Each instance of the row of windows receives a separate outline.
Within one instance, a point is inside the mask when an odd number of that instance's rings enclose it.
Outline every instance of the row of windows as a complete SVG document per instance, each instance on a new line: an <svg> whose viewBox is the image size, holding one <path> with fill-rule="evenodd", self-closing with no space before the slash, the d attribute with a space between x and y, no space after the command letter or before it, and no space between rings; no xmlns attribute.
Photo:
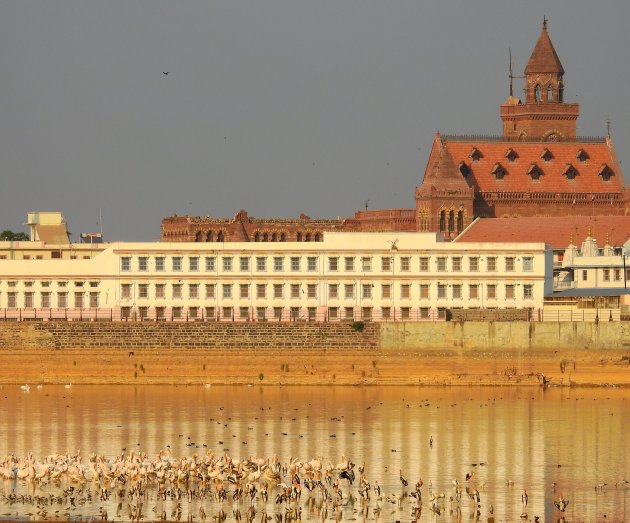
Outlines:
<svg viewBox="0 0 630 523"><path fill-rule="evenodd" d="M359 269L364 272L371 272L373 268L373 258L368 256L360 258L358 262L356 257L351 256L345 257L331 256L327 258L329 271L339 271L342 266L345 271L355 271ZM250 272L252 268L252 261L250 257L221 256L221 267L223 272L233 272L237 266L240 272ZM449 267L452 272L464 271L464 256L435 256L435 267L437 271L447 271ZM497 272L499 265L499 256L489 256L484 259L477 256L468 256L467 270L473 272L480 271L481 262L485 260L485 269L489 272ZM533 256L525 256L521 259L513 256L507 256L503 258L505 272L512 272L517 270L517 262L521 262L521 269L525 272L533 271ZM398 271L407 272L412 270L412 256L401 256L396 258ZM293 272L300 272L303 267L303 258L299 256L290 256L288 264L289 270ZM389 272L394 269L394 258L388 256L380 257L380 271ZM171 271L176 272L182 272L184 265L184 256L172 256L171 261ZM266 272L268 268L268 257L255 257L254 266L256 272ZM189 272L199 272L201 265L201 258L197 256L191 256L187 258ZM283 272L285 268L285 257L275 256L272 260L271 268L275 272ZM149 272L150 260L148 256L137 257L137 272ZM318 270L319 258L314 256L307 256L305 269L309 272L314 272ZM158 272L166 272L166 257L158 256L153 259L154 270ZM430 256L419 256L418 261L418 271L425 272L430 270ZM217 270L217 257L204 257L205 271L213 272ZM121 257L121 272L128 272L132 270L132 257Z"/></svg>
<svg viewBox="0 0 630 523"><path fill-rule="evenodd" d="M11 289L12 288L17 288L20 282L26 289L35 287L36 282L27 280L28 281L17 282L19 281L10 280L12 281L7 281L7 287ZM83 281L75 281L71 283L76 287L82 288L88 286L91 288L98 288L100 282L96 281L91 281L87 283ZM49 281L39 281L39 286L45 289L50 288L53 282ZM67 281L59 281L55 282L58 288L68 288L69 282Z"/></svg>
<svg viewBox="0 0 630 523"><path fill-rule="evenodd" d="M464 289L467 288L468 298L472 300L483 298L480 284L447 284L437 283L437 299L464 299ZM271 295L274 299L283 299L287 288L291 299L309 298L318 299L318 284L272 284ZM85 292L57 292L56 297L56 308L66 308L70 306L69 297L73 296L73 307L78 308L99 306L99 292ZM35 300L35 292L22 292L22 306L26 308L40 307L45 308L53 307L53 292L39 292L39 305ZM223 299L231 299L236 297L248 299L252 297L250 284L221 284L221 295ZM327 299L353 299L357 297L355 284L328 284ZM132 284L122 284L121 289L121 299L126 300L134 298L141 299L150 299L149 284L138 284L137 296L133 296ZM360 286L361 299L372 299L376 297L374 284L364 284ZM412 284L400 284L398 299L412 299ZM485 288L485 298L490 299L498 299L498 284L487 284ZM217 299L217 284L205 284L204 289L205 299ZM392 284L381 284L379 296L383 299L393 299ZM504 299L509 300L516 299L516 285L507 283L504 287ZM184 284L172 284L172 299L184 299ZM200 299L200 284L188 284L188 299ZM267 299L268 285L258 283L255 287L255 298ZM166 284L155 284L154 289L154 299L166 299ZM421 299L430 299L430 284L419 284L417 296ZM7 308L18 308L18 292L8 292L7 297ZM522 299L533 299L533 284L524 284Z"/></svg>

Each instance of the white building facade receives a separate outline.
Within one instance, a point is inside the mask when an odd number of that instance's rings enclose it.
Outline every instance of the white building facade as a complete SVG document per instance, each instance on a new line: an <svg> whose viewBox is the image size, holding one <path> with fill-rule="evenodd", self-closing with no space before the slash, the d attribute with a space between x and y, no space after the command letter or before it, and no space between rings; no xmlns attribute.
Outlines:
<svg viewBox="0 0 630 523"><path fill-rule="evenodd" d="M553 253L541 243L453 243L440 241L435 233L330 233L317 243L143 243L114 243L102 245L87 258L63 259L0 259L0 319L88 319L189 321L193 320L234 321L415 321L444 319L452 309L525 309L536 311L542 308L545 295L553 291Z"/></svg>

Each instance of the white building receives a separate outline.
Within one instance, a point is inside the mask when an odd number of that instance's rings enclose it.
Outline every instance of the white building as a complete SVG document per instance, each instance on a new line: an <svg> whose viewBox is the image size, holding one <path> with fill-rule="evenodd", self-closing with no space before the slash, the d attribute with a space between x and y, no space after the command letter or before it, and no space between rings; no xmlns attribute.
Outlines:
<svg viewBox="0 0 630 523"><path fill-rule="evenodd" d="M447 310L463 308L541 309L545 294L552 291L552 253L541 243L504 244L440 242L435 233L343 233L329 232L322 242L312 243L129 243L102 244L80 259L0 259L0 318L139 319L187 320L198 319L239 321L258 320L418 320L444 318Z"/></svg>

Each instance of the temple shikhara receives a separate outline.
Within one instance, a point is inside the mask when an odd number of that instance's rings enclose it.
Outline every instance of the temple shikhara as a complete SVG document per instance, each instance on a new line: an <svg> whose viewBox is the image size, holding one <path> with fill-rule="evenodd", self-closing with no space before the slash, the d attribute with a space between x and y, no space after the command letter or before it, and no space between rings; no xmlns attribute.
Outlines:
<svg viewBox="0 0 630 523"><path fill-rule="evenodd" d="M624 187L623 177L610 134L603 137L579 137L576 132L579 104L565 102L564 69L551 41L546 20L524 71L524 101L514 96L511 73L509 97L500 107L503 132L501 136L463 136L436 134L423 178L415 193L416 209L362 210L350 218L314 219L304 215L294 219L265 219L249 217L242 209L232 218L177 216L163 218L161 241L202 242L250 241L255 242L321 242L325 233L331 231L354 232L426 231L441 232L448 239L453 239L477 218L501 218L611 215L624 216L630 215L630 191Z"/></svg>

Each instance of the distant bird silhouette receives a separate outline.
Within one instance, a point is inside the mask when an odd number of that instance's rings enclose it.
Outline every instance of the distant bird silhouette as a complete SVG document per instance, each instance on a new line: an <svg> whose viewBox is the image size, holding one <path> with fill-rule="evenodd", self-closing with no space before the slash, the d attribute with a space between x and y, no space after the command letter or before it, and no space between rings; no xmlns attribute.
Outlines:
<svg viewBox="0 0 630 523"><path fill-rule="evenodd" d="M165 71L164 73L163 71L163 75L168 76L169 75L169 71Z"/></svg>

